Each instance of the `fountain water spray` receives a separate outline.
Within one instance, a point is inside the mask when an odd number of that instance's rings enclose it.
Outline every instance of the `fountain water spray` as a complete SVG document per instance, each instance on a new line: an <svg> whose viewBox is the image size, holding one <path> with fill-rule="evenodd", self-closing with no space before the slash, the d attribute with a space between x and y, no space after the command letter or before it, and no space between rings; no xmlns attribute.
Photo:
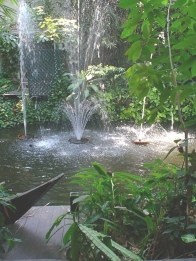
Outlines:
<svg viewBox="0 0 196 261"><path fill-rule="evenodd" d="M68 103L65 103L63 107L62 107L64 111L69 119L73 127L75 135L76 135L76 141L75 139L71 139L69 140L73 143L83 143L88 140L82 137L87 123L91 117L99 108L100 107L98 103L98 105L95 105L90 101L86 99L79 103L75 102L75 107Z"/></svg>
<svg viewBox="0 0 196 261"><path fill-rule="evenodd" d="M25 1L21 0L19 3L19 9L18 24L19 40L20 60L20 79L22 94L23 113L24 125L24 132L25 138L27 135L27 131L26 102L26 83L27 85L26 78L26 71L27 73L26 64L26 59L28 55L29 54L33 44L32 39L33 39L32 34L33 32L32 27L32 19L31 14L28 9L28 7Z"/></svg>
<svg viewBox="0 0 196 261"><path fill-rule="evenodd" d="M78 25L76 46L71 45L71 50L67 50L70 55L70 58L74 58L73 57L74 52L77 57L77 63L76 61L76 56L75 59L70 59L69 66L71 75L75 75L79 77L81 70L87 70L89 65L92 65L94 53L96 49L99 57L99 51L101 34L100 32L103 20L104 14L103 4L101 0L96 1L95 5L94 12L92 19L92 23L89 28L89 33L87 41L84 36L85 34L81 25L82 22L85 17L85 10L86 6L79 0L78 0L77 9L77 25ZM97 102L97 100L95 104L91 99L87 99L84 94L85 83L79 84L77 89L74 90L74 100L72 103L64 102L62 105L62 110L64 111L71 123L75 134L77 139L70 139L71 142L76 143L82 143L86 139L82 138L87 123L93 114L99 110L100 106ZM75 46L75 51L73 50ZM75 67L77 64L77 68Z"/></svg>

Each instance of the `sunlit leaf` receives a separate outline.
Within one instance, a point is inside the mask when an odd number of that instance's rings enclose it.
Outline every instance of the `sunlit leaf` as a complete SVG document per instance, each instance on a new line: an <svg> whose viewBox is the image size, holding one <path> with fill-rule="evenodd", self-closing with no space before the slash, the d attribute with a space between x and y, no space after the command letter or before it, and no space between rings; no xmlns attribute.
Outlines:
<svg viewBox="0 0 196 261"><path fill-rule="evenodd" d="M194 242L196 241L195 236L196 235L190 234L184 234L186 235L182 235L181 238L185 243L189 243Z"/></svg>

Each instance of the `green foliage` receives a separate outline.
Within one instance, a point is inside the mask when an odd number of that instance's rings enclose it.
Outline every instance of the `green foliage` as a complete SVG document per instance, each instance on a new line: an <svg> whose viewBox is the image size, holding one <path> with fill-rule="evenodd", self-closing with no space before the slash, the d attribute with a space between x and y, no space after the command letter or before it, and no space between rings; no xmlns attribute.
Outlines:
<svg viewBox="0 0 196 261"><path fill-rule="evenodd" d="M18 36L17 34L12 32L10 28L13 26L13 23L9 20L8 19L1 25L0 30L0 55L2 62L2 76L8 78L15 77L16 79L18 74L19 68L19 59L18 40Z"/></svg>
<svg viewBox="0 0 196 261"><path fill-rule="evenodd" d="M160 0L155 2L153 0L140 2L135 1L130 4L129 1L123 0L118 5L124 9L130 9L129 17L123 26L122 38L126 38L131 45L126 54L132 63L131 67L126 71L126 77L129 81L129 85L132 93L135 93L141 99L145 96L153 86L161 93L160 101L158 108L162 107L167 99L170 99L171 103L175 105L176 99L176 94L180 93L180 102L183 103L185 98L192 96L193 102L195 99L196 88L195 81L195 67L194 63L195 57L195 40L196 17L192 10L196 8L196 4L194 0L184 1L177 0L171 6L170 1L164 1ZM154 117L153 113L148 121L153 122ZM171 53L169 53L168 47L171 48ZM156 110L155 114L159 113Z"/></svg>
<svg viewBox="0 0 196 261"><path fill-rule="evenodd" d="M14 19L12 18L16 15L16 11L12 8L8 7L10 6L5 5L6 1L7 0L1 0L0 3L0 22L4 22L6 19L7 18ZM18 1L16 0L10 0L11 4L17 5Z"/></svg>
<svg viewBox="0 0 196 261"><path fill-rule="evenodd" d="M82 257L82 260L89 260L94 261L103 260L120 261L119 255L127 258L131 258L135 260L143 260L139 256L130 251L113 241L110 236L105 235L77 222L73 214L73 222L68 229L64 236L62 241L65 248L68 244L68 249L66 258L70 258L74 261L79 261ZM58 227L67 215L72 215L72 213L68 213L58 217L51 228L48 232L46 236L47 242L49 241L52 236L57 232L55 231L53 235L52 232L55 227ZM58 230L64 226L62 225ZM71 243L69 246L69 242Z"/></svg>
<svg viewBox="0 0 196 261"><path fill-rule="evenodd" d="M13 98L11 99L5 96L3 96L3 94L16 90L17 87L18 89L18 84L16 84L12 79L8 79L2 78L0 80L0 125L0 129L5 128L13 127L23 122L22 107L21 103L19 98Z"/></svg>
<svg viewBox="0 0 196 261"><path fill-rule="evenodd" d="M98 92L98 84L97 86L98 81L97 77L94 73L94 66L89 66L87 71L83 71L83 70L77 75L66 74L63 76L69 75L72 80L72 83L68 86L68 90L72 93L65 99L67 100L71 99L73 97L77 96L78 91L80 90L80 95L82 100L93 96L93 94Z"/></svg>
<svg viewBox="0 0 196 261"><path fill-rule="evenodd" d="M98 239L113 251L118 257L122 258L123 251L119 252L120 245L125 247L125 242L130 242L134 249L144 258L149 260L154 259L162 253L163 247L167 249L168 254L163 257L168 257L172 253L177 255L181 254L186 256L186 248L183 241L186 236L187 232L194 237L196 225L194 215L196 207L193 195L191 208L192 210L191 218L192 222L188 226L186 215L186 202L187 198L186 191L187 182L184 170L170 164L165 164L162 160L158 159L153 163L143 165L148 171L146 179L129 173L117 172L112 173L108 172L99 164L95 162L92 164L92 168L83 169L83 171L74 175L70 184L75 184L79 186L80 196L72 203L79 203L80 208L77 213L68 213L61 216L54 223L47 235L47 240L51 237L54 229L59 226L63 219L70 218L70 214L72 214L74 223L70 227L63 238L63 243L65 247L71 241L70 257L74 253L79 253L84 260L100 260L96 254L100 255L100 251L105 249ZM134 257L135 253L129 251L129 256L124 255L125 260L127 258L140 259L139 255ZM94 259L88 259L92 254L92 250ZM196 191L194 182L194 193ZM108 260L113 260L111 256Z"/></svg>
<svg viewBox="0 0 196 261"><path fill-rule="evenodd" d="M43 6L38 6L33 9L34 10L35 20L37 20L39 24L38 24L41 31L36 36L37 41L40 42L49 41L58 42L62 42L63 40L67 42L76 42L76 35L77 27L76 22L77 21L63 18L53 18L51 14L47 14L45 11Z"/></svg>
<svg viewBox="0 0 196 261"><path fill-rule="evenodd" d="M15 242L20 242L22 241L16 238L13 238L12 234L9 228L4 225L4 222L5 218L1 212L0 214L0 253L4 253L6 252L4 246L5 242L7 243L8 247L7 252L11 251L13 248L15 244ZM11 203L10 205L9 199L11 195L6 191L2 184L0 184L0 203L4 209L9 208L13 210L13 212L15 208L14 207Z"/></svg>

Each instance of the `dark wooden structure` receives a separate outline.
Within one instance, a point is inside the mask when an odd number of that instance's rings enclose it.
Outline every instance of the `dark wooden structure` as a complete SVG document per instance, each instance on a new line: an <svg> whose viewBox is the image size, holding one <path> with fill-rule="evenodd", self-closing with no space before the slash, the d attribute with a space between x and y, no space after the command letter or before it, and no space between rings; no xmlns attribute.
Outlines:
<svg viewBox="0 0 196 261"><path fill-rule="evenodd" d="M12 209L8 208L3 205L0 205L0 212L4 215L5 219L5 225L13 224L16 221L21 217L33 206L54 186L64 175L65 174L61 174L56 177L41 185L28 191L23 193L19 193L12 197L7 199L16 209L13 211Z"/></svg>
<svg viewBox="0 0 196 261"><path fill-rule="evenodd" d="M9 226L12 233L13 237L20 239L23 242L17 242L12 250L8 253L0 253L0 260L13 260L20 261L18 260L28 261L37 261L41 260L48 261L56 261L60 259L66 261L66 249L61 250L62 246L62 240L63 236L66 232L70 225L71 220L63 220L61 224L65 226L61 229L46 243L46 234L56 219L59 215L64 214L69 211L69 206L39 206L33 207L18 220L14 224ZM7 249L6 244L5 247Z"/></svg>

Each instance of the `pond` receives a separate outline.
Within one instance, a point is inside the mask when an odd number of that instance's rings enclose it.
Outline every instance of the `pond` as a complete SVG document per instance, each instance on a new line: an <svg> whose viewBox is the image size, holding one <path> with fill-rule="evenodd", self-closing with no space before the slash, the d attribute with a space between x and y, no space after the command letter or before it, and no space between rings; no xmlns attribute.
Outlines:
<svg viewBox="0 0 196 261"><path fill-rule="evenodd" d="M103 130L100 126L96 128L87 126L84 136L90 138L89 142L85 144L73 144L68 141L74 135L69 126L65 127L60 130L53 128L28 127L28 131L35 137L27 140L20 140L17 138L19 134L24 132L22 126L21 128L6 130L0 132L0 182L5 182L5 187L11 193L23 192L41 184L62 173L66 174L38 203L38 205L44 205L48 203L55 205L69 204L69 194L74 191L78 191L77 187L69 184L69 178L80 170L85 167L90 167L92 162L98 162L104 166L108 171L120 171L132 173L140 175L145 175L145 171L142 164L153 162L157 158L163 159L171 148L175 146L174 140L185 137L182 132L172 131L168 131L157 126L152 127L146 134L146 138L149 143L147 146L136 145L131 141L137 138L131 125L124 125ZM182 164L182 160L179 156L176 149L166 161L171 162L178 165ZM190 141L193 148L195 144L194 139Z"/></svg>

